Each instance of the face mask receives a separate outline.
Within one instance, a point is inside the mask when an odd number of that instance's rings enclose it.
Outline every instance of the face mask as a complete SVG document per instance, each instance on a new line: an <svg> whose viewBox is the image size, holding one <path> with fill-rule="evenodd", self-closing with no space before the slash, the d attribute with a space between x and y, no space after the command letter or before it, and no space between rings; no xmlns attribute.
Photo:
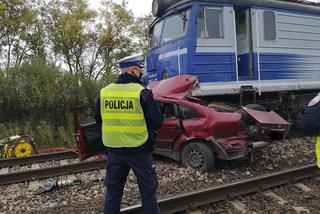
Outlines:
<svg viewBox="0 0 320 214"><path fill-rule="evenodd" d="M133 68L139 72L139 76L137 76L137 77L140 81L143 75L143 72L142 74L141 69L135 68Z"/></svg>

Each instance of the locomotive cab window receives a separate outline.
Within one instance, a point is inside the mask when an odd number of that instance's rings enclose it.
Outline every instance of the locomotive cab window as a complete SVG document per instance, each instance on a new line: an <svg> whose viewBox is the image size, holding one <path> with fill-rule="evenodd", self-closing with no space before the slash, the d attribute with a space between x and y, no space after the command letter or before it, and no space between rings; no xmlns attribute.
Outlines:
<svg viewBox="0 0 320 214"><path fill-rule="evenodd" d="M271 41L276 40L276 17L274 12L272 11L264 11L263 15L264 27L264 39L267 41Z"/></svg>
<svg viewBox="0 0 320 214"><path fill-rule="evenodd" d="M185 36L188 28L189 18L190 10L183 10L185 11L180 11L176 12L179 13L175 15L166 19L165 21L163 33L162 43L165 43L179 38Z"/></svg>
<svg viewBox="0 0 320 214"><path fill-rule="evenodd" d="M161 38L161 34L163 23L163 21L159 22L153 27L151 34L150 45L149 43L150 48L152 48L160 45Z"/></svg>
<svg viewBox="0 0 320 214"><path fill-rule="evenodd" d="M222 8L205 7L201 7L198 19L198 38L203 39L220 39L224 38L223 19L223 13Z"/></svg>

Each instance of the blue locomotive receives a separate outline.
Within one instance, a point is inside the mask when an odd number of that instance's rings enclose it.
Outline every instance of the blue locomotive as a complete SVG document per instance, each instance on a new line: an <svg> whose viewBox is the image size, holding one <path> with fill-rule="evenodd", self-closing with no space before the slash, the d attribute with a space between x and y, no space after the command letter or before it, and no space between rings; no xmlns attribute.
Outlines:
<svg viewBox="0 0 320 214"><path fill-rule="evenodd" d="M193 93L197 96L214 96L222 98L240 96L240 106L248 92L252 93L255 101L258 93L257 102L263 103L272 108L285 108L288 114L297 116L301 110L301 103L304 103L320 89L320 7L315 4L307 4L284 1L265 0L154 0L152 7L153 15L157 17L150 27L150 39L146 62L147 66L146 78L148 82L169 78L181 74L197 75L200 85Z"/></svg>

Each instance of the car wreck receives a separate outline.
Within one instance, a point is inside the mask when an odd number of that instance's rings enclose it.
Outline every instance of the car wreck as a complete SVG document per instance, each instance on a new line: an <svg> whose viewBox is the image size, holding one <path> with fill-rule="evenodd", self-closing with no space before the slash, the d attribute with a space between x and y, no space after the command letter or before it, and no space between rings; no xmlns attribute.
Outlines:
<svg viewBox="0 0 320 214"><path fill-rule="evenodd" d="M165 80L153 82L147 86L153 91L154 97L158 104L164 119L163 127L157 133L157 141L154 153L163 156L179 161L185 167L190 167L200 171L206 171L211 169L217 159L224 160L233 160L247 157L255 151L273 143L271 141L283 139L287 135L290 125L287 121L274 112L260 111L251 109L250 106L241 108L233 112L221 112L214 108L210 108L205 101L196 97L192 96L192 91L198 82L197 77L189 75L180 75ZM94 123L80 125L77 114L75 114L75 136L81 160L97 154L104 150L101 138L101 131L99 126Z"/></svg>

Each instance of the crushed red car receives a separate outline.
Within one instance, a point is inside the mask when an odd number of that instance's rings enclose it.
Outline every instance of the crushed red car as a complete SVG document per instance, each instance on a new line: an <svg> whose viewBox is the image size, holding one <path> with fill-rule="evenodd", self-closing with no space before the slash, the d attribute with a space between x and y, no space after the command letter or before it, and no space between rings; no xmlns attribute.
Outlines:
<svg viewBox="0 0 320 214"><path fill-rule="evenodd" d="M198 81L195 76L185 75L180 75L165 80L153 82L147 86L152 90L155 98L163 115L164 119L163 127L158 131L156 147L154 153L174 159L181 162L183 166L193 168L203 172L213 168L216 159L228 160L232 160L246 157L255 150L260 149L271 144L272 140L284 138L288 132L290 125L287 121L274 112L259 111L243 107L234 112L219 112L213 108L209 108L205 101L191 95L192 89L196 86ZM104 150L101 141L101 132L95 123L80 125L76 115L75 126L75 135L79 151L82 159L92 156Z"/></svg>

